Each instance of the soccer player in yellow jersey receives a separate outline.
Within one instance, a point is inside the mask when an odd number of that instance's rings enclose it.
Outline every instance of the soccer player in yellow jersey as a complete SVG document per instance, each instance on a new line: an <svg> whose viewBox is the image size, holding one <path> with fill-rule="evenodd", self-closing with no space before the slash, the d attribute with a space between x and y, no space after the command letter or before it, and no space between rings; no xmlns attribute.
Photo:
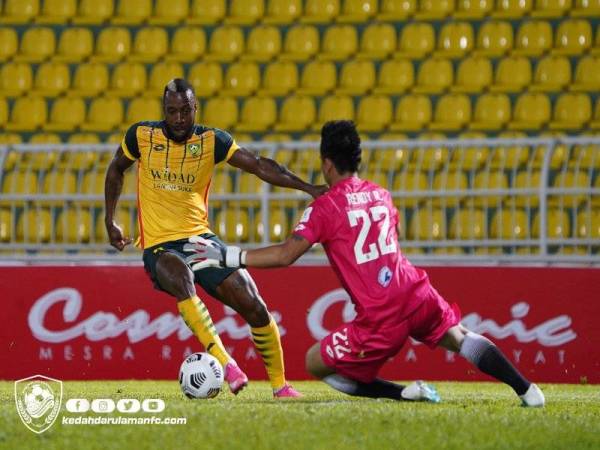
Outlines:
<svg viewBox="0 0 600 450"><path fill-rule="evenodd" d="M223 130L194 124L197 105L193 87L184 79L173 79L166 85L163 96L164 120L155 122L138 122L129 128L107 171L105 186L105 224L111 245L120 251L133 240L125 236L113 217L121 191L125 170L137 161L138 210L140 241L145 269L156 287L175 297L180 314L207 351L218 359L225 369L225 377L234 395L247 385L248 378L225 349L205 305L196 293L195 283L199 284L210 294L238 312L250 325L252 338L263 359L276 398L301 396L285 381L283 355L278 327L269 313L249 273L245 269L213 268L194 273L185 261L183 247L192 236L201 236L224 245L209 228L207 199L214 166L223 161L274 185L302 190L317 198L326 188L308 184L271 159L260 157L237 145L233 138Z"/></svg>

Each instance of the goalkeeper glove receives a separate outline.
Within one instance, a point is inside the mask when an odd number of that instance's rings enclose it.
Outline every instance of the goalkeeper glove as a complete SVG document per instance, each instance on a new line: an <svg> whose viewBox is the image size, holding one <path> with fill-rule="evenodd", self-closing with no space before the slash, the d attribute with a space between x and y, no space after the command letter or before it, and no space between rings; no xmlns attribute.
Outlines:
<svg viewBox="0 0 600 450"><path fill-rule="evenodd" d="M245 262L246 252L235 246L222 246L215 242L198 236L189 237L188 243L184 245L183 250L192 254L185 259L193 271L199 270L210 267L223 267L234 268L245 267Z"/></svg>

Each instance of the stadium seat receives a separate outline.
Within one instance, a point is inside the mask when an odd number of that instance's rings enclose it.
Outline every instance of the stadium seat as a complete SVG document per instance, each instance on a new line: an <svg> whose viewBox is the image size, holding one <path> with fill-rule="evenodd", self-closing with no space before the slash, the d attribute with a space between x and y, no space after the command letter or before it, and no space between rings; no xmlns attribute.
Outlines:
<svg viewBox="0 0 600 450"><path fill-rule="evenodd" d="M539 93L526 93L519 96L514 107L513 120L508 124L508 128L514 130L538 130L550 120L550 101L546 95Z"/></svg>
<svg viewBox="0 0 600 450"><path fill-rule="evenodd" d="M508 170L514 173L518 169L523 167L528 163L530 152L529 148L525 146L514 145L508 147L500 146L493 149L492 158L490 167L493 169L499 169L503 171ZM504 138L516 138L521 137L520 134L512 135L506 133L501 136Z"/></svg>
<svg viewBox="0 0 600 450"><path fill-rule="evenodd" d="M511 24L506 21L486 21L479 29L477 36L477 48L474 54L490 57L498 57L503 55L513 48L513 30Z"/></svg>
<svg viewBox="0 0 600 450"><path fill-rule="evenodd" d="M522 91L531 84L532 74L531 63L529 59L523 56L511 56L503 58L498 64L495 74L495 84L489 88L493 92L513 93Z"/></svg>
<svg viewBox="0 0 600 450"><path fill-rule="evenodd" d="M434 130L457 131L467 125L471 119L471 106L469 98L464 94L446 94L437 101L434 114L434 122L430 123L429 129Z"/></svg>
<svg viewBox="0 0 600 450"><path fill-rule="evenodd" d="M417 148L413 153L413 156L410 162L410 167L431 173L438 170L446 166L450 158L450 153L448 148L443 145L437 144L427 144L423 143L421 147ZM434 132L426 132L419 135L418 140L423 142L432 141L442 141L446 139L446 135Z"/></svg>
<svg viewBox="0 0 600 450"><path fill-rule="evenodd" d="M502 189L508 189L508 182L506 174L502 171L497 169L495 170L484 170L476 174L473 183L473 191L478 191ZM472 202L475 206L492 207L499 207L505 196L506 195L497 194L493 195L479 195L473 197Z"/></svg>
<svg viewBox="0 0 600 450"><path fill-rule="evenodd" d="M188 0L156 0L153 15L148 20L149 25L175 25L181 22L187 18L189 10Z"/></svg>
<svg viewBox="0 0 600 450"><path fill-rule="evenodd" d="M418 3L419 7L415 14L415 18L420 21L433 20L441 20L453 13L455 0L422 0Z"/></svg>
<svg viewBox="0 0 600 450"><path fill-rule="evenodd" d="M27 143L34 144L60 144L62 141L59 135L55 133L49 133L44 132L38 133L32 135Z"/></svg>
<svg viewBox="0 0 600 450"><path fill-rule="evenodd" d="M160 62L152 66L149 77L148 86L144 93L144 95L151 97L162 97L166 84L171 80L175 78L184 78L184 73L183 66L179 63L171 61L172 62Z"/></svg>
<svg viewBox="0 0 600 450"><path fill-rule="evenodd" d="M80 0L77 16L72 19L72 24L83 25L97 25L105 22L113 15L114 9L114 5L113 0Z"/></svg>
<svg viewBox="0 0 600 450"><path fill-rule="evenodd" d="M584 19L573 19L571 20L566 20L560 23L557 29L555 47L552 51L553 54L560 55L580 55L592 46L592 29L589 21Z"/></svg>
<svg viewBox="0 0 600 450"><path fill-rule="evenodd" d="M487 238L488 231L487 220L487 214L481 209L470 209L457 209L450 220L449 235L449 239L466 240L481 240Z"/></svg>
<svg viewBox="0 0 600 450"><path fill-rule="evenodd" d="M492 12L494 8L494 0L458 0L456 3L456 9L453 15L454 18L459 19L481 19Z"/></svg>
<svg viewBox="0 0 600 450"><path fill-rule="evenodd" d="M452 152L449 168L453 170L462 170L470 172L473 172L483 167L488 162L490 151L487 146L478 144L465 144L464 146L456 147ZM488 136L484 133L475 131L467 131L459 134L459 138L464 139L484 139Z"/></svg>
<svg viewBox="0 0 600 450"><path fill-rule="evenodd" d="M100 31L96 41L96 52L90 61L99 62L116 63L129 55L131 44L131 37L128 29L124 27L106 27Z"/></svg>
<svg viewBox="0 0 600 450"><path fill-rule="evenodd" d="M138 25L147 20L152 15L152 0L130 0L126 1L119 1L116 13L111 20L112 24L127 25Z"/></svg>
<svg viewBox="0 0 600 450"><path fill-rule="evenodd" d="M46 103L44 99L38 96L29 96L25 97L19 97L13 105L10 120L5 126L5 130L10 131L33 131L40 127L46 122L47 116L47 112Z"/></svg>
<svg viewBox="0 0 600 450"><path fill-rule="evenodd" d="M519 55L531 57L535 57L540 56L547 51L552 48L552 29L549 22L545 21L525 21L518 29L516 41L516 47L513 51L513 55Z"/></svg>
<svg viewBox="0 0 600 450"><path fill-rule="evenodd" d="M77 97L93 97L108 89L108 82L109 78L107 66L101 63L83 63L78 65L77 65L71 89L67 94Z"/></svg>
<svg viewBox="0 0 600 450"><path fill-rule="evenodd" d="M576 223L574 225L576 237L583 239L589 239L600 240L600 210L595 209L593 210L583 210L578 213L576 217Z"/></svg>
<svg viewBox="0 0 600 450"><path fill-rule="evenodd" d="M1 126L8 122L8 104L5 98L0 97L0 122Z"/></svg>
<svg viewBox="0 0 600 450"><path fill-rule="evenodd" d="M17 34L15 30L11 28L4 27L0 29L0 62L3 63L12 57L17 53L18 45L18 41Z"/></svg>
<svg viewBox="0 0 600 450"><path fill-rule="evenodd" d="M455 83L450 90L455 93L478 93L489 87L492 83L492 64L488 58L476 56L471 56L460 61L457 71Z"/></svg>
<svg viewBox="0 0 600 450"><path fill-rule="evenodd" d="M362 32L360 43L360 52L356 55L360 58L365 58L373 60L380 60L386 58L396 50L397 43L396 32L394 28L391 24L371 24Z"/></svg>
<svg viewBox="0 0 600 450"><path fill-rule="evenodd" d="M530 88L531 91L551 92L560 91L570 84L571 80L571 67L568 59L563 56L547 56L539 61L536 68L534 78L534 84Z"/></svg>
<svg viewBox="0 0 600 450"><path fill-rule="evenodd" d="M474 45L473 29L470 23L466 22L450 22L441 27L438 37L438 43L435 55L447 58L462 58L466 53L471 51Z"/></svg>
<svg viewBox="0 0 600 450"><path fill-rule="evenodd" d="M282 242L287 238L289 230L289 223L284 208L278 208L269 212L269 228L267 231L262 221L255 219L255 231L254 240L257 242L263 242L265 231L268 232L268 238L270 242Z"/></svg>
<svg viewBox="0 0 600 450"><path fill-rule="evenodd" d="M37 27L26 29L22 36L19 54L18 54L12 59L16 62L22 62L39 63L47 59L54 54L56 45L55 35L52 29L47 27Z"/></svg>
<svg viewBox="0 0 600 450"><path fill-rule="evenodd" d="M399 48L395 55L396 58L421 59L433 51L435 43L435 33L432 25L425 23L409 23L402 27L399 42Z"/></svg>
<svg viewBox="0 0 600 450"><path fill-rule="evenodd" d="M521 189L539 190L541 181L541 172L538 170L520 170L513 179L512 188ZM514 205L518 207L533 208L537 208L539 205L539 194L521 194L519 193L510 198L508 202L509 205Z"/></svg>
<svg viewBox="0 0 600 450"><path fill-rule="evenodd" d="M588 55L579 59L575 71L575 78L573 84L569 85L570 90L578 92L579 91L583 91L592 92L600 90L600 57Z"/></svg>
<svg viewBox="0 0 600 450"><path fill-rule="evenodd" d="M29 22L37 16L39 12L39 0L6 0L4 3L3 13L0 17L0 23L11 24L24 24Z"/></svg>
<svg viewBox="0 0 600 450"><path fill-rule="evenodd" d="M559 18L565 15L571 8L572 0L535 0L535 10L531 12L531 16L537 18L548 18L552 19Z"/></svg>
<svg viewBox="0 0 600 450"><path fill-rule="evenodd" d="M76 14L77 4L76 0L44 0L42 8L41 15L35 18L35 22L39 24L66 24L67 21Z"/></svg>
<svg viewBox="0 0 600 450"><path fill-rule="evenodd" d="M246 26L255 24L259 20L261 19L264 14L264 0L229 0L229 14L225 19L224 23L234 25L244 25Z"/></svg>
<svg viewBox="0 0 600 450"><path fill-rule="evenodd" d="M211 34L209 42L209 53L205 57L205 61L214 61L231 62L244 52L244 38L242 29L236 26L227 25L216 28Z"/></svg>
<svg viewBox="0 0 600 450"><path fill-rule="evenodd" d="M17 97L31 89L33 77L31 66L27 63L19 62L9 62L2 65L0 69L0 95L7 97Z"/></svg>
<svg viewBox="0 0 600 450"><path fill-rule="evenodd" d="M204 112L203 123L208 126L226 129L231 128L234 124L238 122L238 107L235 99L228 97L213 97L208 100L204 108Z"/></svg>
<svg viewBox="0 0 600 450"><path fill-rule="evenodd" d="M331 95L322 99L319 107L318 118L318 122L313 125L313 130L320 131L323 124L328 121L335 120L353 120L355 115L354 110L354 105L351 97L347 96Z"/></svg>
<svg viewBox="0 0 600 450"><path fill-rule="evenodd" d="M600 129L600 99L599 97L596 101L594 114L593 119L590 123L590 125L589 125L591 129L596 130Z"/></svg>
<svg viewBox="0 0 600 450"><path fill-rule="evenodd" d="M555 104L553 118L549 125L549 129L574 130L579 130L592 118L592 105L589 96L583 93L565 93L560 95Z"/></svg>
<svg viewBox="0 0 600 450"><path fill-rule="evenodd" d="M600 13L600 0L575 0L575 8L571 10L570 14L574 17L597 17Z"/></svg>
<svg viewBox="0 0 600 450"><path fill-rule="evenodd" d="M263 23L268 24L273 24L282 25L289 24L297 20L302 14L302 0L268 0L267 13L263 19Z"/></svg>
<svg viewBox="0 0 600 450"><path fill-rule="evenodd" d="M59 62L74 63L78 63L89 57L93 51L93 36L90 29L81 27L65 28L60 35L57 54L53 56L53 60Z"/></svg>
<svg viewBox="0 0 600 450"><path fill-rule="evenodd" d="M413 64L407 60L386 60L380 67L377 80L377 86L373 89L373 93L378 94L400 94L411 88L414 83L414 71Z"/></svg>
<svg viewBox="0 0 600 450"><path fill-rule="evenodd" d="M121 129L125 131L134 123L142 121L157 121L162 119L162 108L160 100L154 98L136 97L130 101L127 108L126 119Z"/></svg>
<svg viewBox="0 0 600 450"><path fill-rule="evenodd" d="M321 52L317 55L317 59L324 60L341 61L347 59L352 55L356 53L358 48L358 36L356 28L350 25L335 25L328 27L325 31Z"/></svg>
<svg viewBox="0 0 600 450"><path fill-rule="evenodd" d="M105 131L110 131L122 124L124 115L123 114L123 106L119 98L113 98L101 97L93 99L89 107L86 122L80 127L82 131L96 131L100 132Z"/></svg>
<svg viewBox="0 0 600 450"><path fill-rule="evenodd" d="M247 211L240 209L235 210L229 209L225 209L217 212L215 219L214 227L217 231L218 235L223 237L227 242L236 243L241 243L248 242L250 231L249 220Z"/></svg>
<svg viewBox="0 0 600 450"><path fill-rule="evenodd" d="M341 23L364 23L369 21L377 12L378 7L377 0L344 0L341 13L336 20Z"/></svg>
<svg viewBox="0 0 600 450"><path fill-rule="evenodd" d="M63 195L75 194L77 191L77 177L71 170L53 170L45 175L41 193L48 194L54 194ZM50 200L47 204L54 206L60 206L66 203L62 200Z"/></svg>
<svg viewBox="0 0 600 450"><path fill-rule="evenodd" d="M288 61L276 61L267 65L264 72L262 87L259 91L259 95L282 96L287 95L290 91L295 90L298 86L298 80L299 78L297 65L295 63Z"/></svg>
<svg viewBox="0 0 600 450"><path fill-rule="evenodd" d="M417 206L422 203L426 197L422 195L414 195L415 190L423 195L429 188L427 177L423 172L410 169L408 170L403 170L396 173L393 180L392 189L395 193L399 194L399 201L402 207L412 208Z"/></svg>
<svg viewBox="0 0 600 450"><path fill-rule="evenodd" d="M422 62L419 67L417 77L417 85L414 86L413 91L415 93L437 94L441 93L450 87L453 82L453 69L450 60L437 57L433 57Z"/></svg>
<svg viewBox="0 0 600 450"><path fill-rule="evenodd" d="M497 0L495 11L492 13L492 17L498 18L517 19L522 17L528 14L532 10L533 4L533 0Z"/></svg>
<svg viewBox="0 0 600 450"><path fill-rule="evenodd" d="M401 21L405 20L417 10L417 0L381 0L380 5L379 13L376 18L383 21Z"/></svg>
<svg viewBox="0 0 600 450"><path fill-rule="evenodd" d="M468 188L468 184L467 177L463 171L459 170L452 170L448 171L444 170L439 172L434 176L433 183L433 194L432 205L436 207L457 207L464 197L464 195L457 194L453 194L449 196L439 195L449 191L466 191Z"/></svg>
<svg viewBox="0 0 600 450"><path fill-rule="evenodd" d="M418 131L422 129L431 121L432 115L432 110L431 101L428 96L411 94L401 97L396 106L394 121L390 126L390 130L395 131Z"/></svg>
<svg viewBox="0 0 600 450"><path fill-rule="evenodd" d="M316 108L314 99L309 96L293 95L285 99L281 108L279 123L274 128L275 131L294 132L303 131L316 121Z"/></svg>
<svg viewBox="0 0 600 450"><path fill-rule="evenodd" d="M13 236L13 229L14 217L12 213L10 208L0 208L0 242L6 243L11 241Z"/></svg>
<svg viewBox="0 0 600 450"><path fill-rule="evenodd" d="M50 242L52 231L52 216L49 208L32 208L25 211L19 216L16 228L16 241L20 243L46 243Z"/></svg>
<svg viewBox="0 0 600 450"><path fill-rule="evenodd" d="M229 65L225 77L225 83L221 94L232 96L247 96L252 94L260 87L260 73L258 65L252 62L237 62Z"/></svg>
<svg viewBox="0 0 600 450"><path fill-rule="evenodd" d="M367 96L363 96L359 102L357 116L357 128L362 132L381 131L391 123L393 114L393 107L389 96L379 95L371 95Z"/></svg>
<svg viewBox="0 0 600 450"><path fill-rule="evenodd" d="M64 208L58 215L56 221L56 227L55 234L56 242L72 244L79 243L90 243L91 232L93 225L92 217L88 209L78 208Z"/></svg>
<svg viewBox="0 0 600 450"><path fill-rule="evenodd" d="M563 210L551 209L547 211L546 233L548 238L553 239L562 239L571 237L570 222L567 213ZM541 222L540 211L534 217L531 230L533 238L539 238L541 230Z"/></svg>
<svg viewBox="0 0 600 450"><path fill-rule="evenodd" d="M251 61L266 62L272 59L281 52L282 45L280 32L275 26L267 25L260 25L252 28L249 34L246 47L246 52L240 57L244 61Z"/></svg>
<svg viewBox="0 0 600 450"><path fill-rule="evenodd" d="M446 239L446 215L444 210L437 208L432 209L431 207L425 206L414 212L409 224L408 233L408 239L413 240L425 241Z"/></svg>
<svg viewBox="0 0 600 450"><path fill-rule="evenodd" d="M93 150L79 151L71 151L61 152L57 164L57 169L68 170L72 170L78 172L83 172L88 171L93 168L95 169L99 159L99 153ZM95 144L99 143L98 135L91 133L74 133L69 136L69 144ZM99 177L104 178L104 172L100 172ZM77 192L80 192L80 186L78 182L77 188Z"/></svg>
<svg viewBox="0 0 600 450"><path fill-rule="evenodd" d="M343 64L341 71L339 82L339 86L335 93L346 95L361 95L372 89L375 83L375 66L373 62L368 60L351 60Z"/></svg>
<svg viewBox="0 0 600 450"><path fill-rule="evenodd" d="M226 15L226 0L192 0L190 11L191 15L187 20L187 24L200 25L207 25L216 24L222 21Z"/></svg>
<svg viewBox="0 0 600 450"><path fill-rule="evenodd" d="M54 100L50 113L50 122L43 125L43 129L47 131L70 132L74 131L74 129L84 122L86 109L84 101L80 98L72 97L62 97Z"/></svg>
<svg viewBox="0 0 600 450"><path fill-rule="evenodd" d="M576 145L571 153L569 160L569 167L576 170L581 169L600 169L600 154L598 145L596 144L588 143L590 144ZM596 187L600 182L596 176L596 178Z"/></svg>
<svg viewBox="0 0 600 450"><path fill-rule="evenodd" d="M0 143L7 145L14 144L19 144L23 142L22 136L18 133L0 133ZM13 168L13 164L12 160L11 155L14 155L14 151L8 154L6 161L5 159L4 168L5 170L9 170Z"/></svg>
<svg viewBox="0 0 600 450"><path fill-rule="evenodd" d="M569 170L559 172L554 179L552 186L556 188L566 189L581 188L591 188L591 180L587 171L577 171ZM588 195L584 194L562 194L562 195L550 197L550 204L556 204L563 205L567 207L576 208L588 198Z"/></svg>
<svg viewBox="0 0 600 450"><path fill-rule="evenodd" d="M186 62L190 63L200 58L206 52L206 36L204 31L202 28L194 26L185 26L176 28L172 38L170 50L165 57L166 61Z"/></svg>
<svg viewBox="0 0 600 450"><path fill-rule="evenodd" d="M529 228L529 222L528 215L523 209L498 209L492 219L490 230L490 237L494 239L526 239L530 237Z"/></svg>
<svg viewBox="0 0 600 450"><path fill-rule="evenodd" d="M147 78L145 68L141 63L124 62L117 65L113 70L111 78L109 94L115 96L128 98L136 96L146 89L147 83Z"/></svg>
<svg viewBox="0 0 600 450"><path fill-rule="evenodd" d="M280 56L281 60L301 61L305 61L309 59L318 52L320 47L319 34L316 27L309 25L295 25L288 30L284 42L284 52Z"/></svg>
<svg viewBox="0 0 600 450"><path fill-rule="evenodd" d="M304 66L301 77L300 87L297 92L306 95L322 95L326 94L335 88L337 81L337 77L335 65L331 62L327 61L312 61Z"/></svg>
<svg viewBox="0 0 600 450"><path fill-rule="evenodd" d="M116 222L122 227L124 235L127 237L135 237L137 234L138 225L137 224L137 215L132 216L130 209L127 207L118 207L116 211ZM108 238L106 234L106 227L105 227L103 214L97 214L96 219L94 237L94 242L102 244L108 243Z"/></svg>
<svg viewBox="0 0 600 450"><path fill-rule="evenodd" d="M189 70L187 78L194 88L197 96L200 97L210 97L221 89L223 82L223 75L221 65L215 62L200 62L193 65Z"/></svg>
<svg viewBox="0 0 600 450"><path fill-rule="evenodd" d="M330 22L340 14L340 0L306 0L305 5L305 12L300 22L314 24L321 24Z"/></svg>
<svg viewBox="0 0 600 450"><path fill-rule="evenodd" d="M70 85L70 75L68 66L66 64L53 62L47 62L40 65L37 70L34 85L34 89L33 94L48 97L54 97L66 91Z"/></svg>
<svg viewBox="0 0 600 450"><path fill-rule="evenodd" d="M140 28L136 33L133 44L133 50L128 59L133 62L152 63L157 61L167 53L168 49L168 37L165 29L157 26Z"/></svg>
<svg viewBox="0 0 600 450"><path fill-rule="evenodd" d="M478 97L475 104L474 119L469 128L473 130L486 130L491 131L500 129L510 120L511 114L511 110L510 101L507 95L503 94L484 94Z"/></svg>

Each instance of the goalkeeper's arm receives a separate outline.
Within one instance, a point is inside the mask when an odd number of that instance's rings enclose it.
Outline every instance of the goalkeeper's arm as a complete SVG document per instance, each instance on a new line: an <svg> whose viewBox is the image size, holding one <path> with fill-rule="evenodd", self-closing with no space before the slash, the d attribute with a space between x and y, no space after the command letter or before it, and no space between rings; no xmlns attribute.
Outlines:
<svg viewBox="0 0 600 450"><path fill-rule="evenodd" d="M245 266L263 268L288 266L292 264L302 255L311 248L311 243L303 237L293 233L286 241L280 244L270 246L246 251L242 251L240 259Z"/></svg>

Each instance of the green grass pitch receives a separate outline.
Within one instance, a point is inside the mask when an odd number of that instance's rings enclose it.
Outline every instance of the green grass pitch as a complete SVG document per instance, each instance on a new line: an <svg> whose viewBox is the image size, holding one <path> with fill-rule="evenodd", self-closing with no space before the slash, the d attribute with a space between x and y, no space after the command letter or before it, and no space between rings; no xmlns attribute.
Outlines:
<svg viewBox="0 0 600 450"><path fill-rule="evenodd" d="M434 383L443 399L441 404L410 403L352 398L338 393L320 382L295 382L295 386L306 394L302 400L274 401L266 382L254 382L236 398L227 391L212 400L189 400L182 395L176 381L100 381L96 382L64 382L63 407L56 422L47 432L37 435L25 428L16 412L12 382L0 382L0 448L5 449L236 449L252 450L275 449L289 450L300 449L462 449L600 449L600 386L582 385L542 385L547 401L546 409L523 409L510 389L498 383ZM62 417L77 417L64 409L64 398L139 398L162 398L167 408L156 416L188 418L186 425L62 425ZM94 418L100 414L88 413Z"/></svg>

